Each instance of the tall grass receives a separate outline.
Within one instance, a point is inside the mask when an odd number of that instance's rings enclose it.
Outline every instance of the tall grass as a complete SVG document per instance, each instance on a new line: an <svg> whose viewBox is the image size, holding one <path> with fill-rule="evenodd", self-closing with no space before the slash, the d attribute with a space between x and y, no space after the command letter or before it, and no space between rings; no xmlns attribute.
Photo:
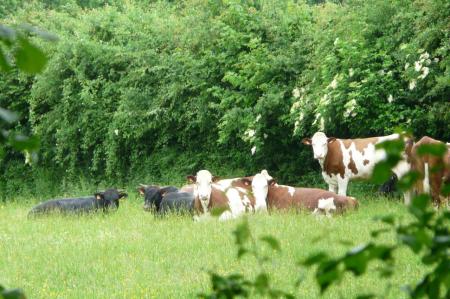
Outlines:
<svg viewBox="0 0 450 299"><path fill-rule="evenodd" d="M15 202L0 205L0 281L7 287L22 287L30 298L178 298L195 297L198 293L207 291L210 286L208 269L222 274L238 272L251 276L257 274L257 265L249 256L238 262L232 232L239 220L222 223L215 220L195 224L190 217L172 216L160 220L143 211L141 199L131 193L116 213L78 217L66 216L55 216L36 219L27 219L27 213L32 204ZM269 215L253 215L249 217L250 228L256 236L271 234L281 241L282 252L273 256L273 261L267 269L277 287L288 290L300 298L313 298L319 296L319 290L312 278L313 274L297 266L297 261L318 250L325 249L333 254L342 254L350 246L366 242L370 237L370 231L383 225L372 221L373 216L389 213L406 216L404 205L381 198L372 198L361 202L360 210L329 219L294 213L273 213ZM366 277L356 280L352 276L345 277L340 287L332 287L324 298L350 297L360 293L383 292L387 282L393 286L385 296L391 298L405 297L399 287L411 281L416 281L424 270L415 256L407 250L399 252L396 261L396 272L389 282L380 279L375 265ZM383 235L383 241L387 243L393 242L393 235ZM293 283L300 278L304 279L298 288L293 288Z"/></svg>

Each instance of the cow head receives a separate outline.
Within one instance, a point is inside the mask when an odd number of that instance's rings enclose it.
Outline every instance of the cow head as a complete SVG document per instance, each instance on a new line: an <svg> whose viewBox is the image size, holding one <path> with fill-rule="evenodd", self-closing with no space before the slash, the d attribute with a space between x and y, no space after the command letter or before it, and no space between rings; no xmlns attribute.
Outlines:
<svg viewBox="0 0 450 299"><path fill-rule="evenodd" d="M143 209L146 211L151 211L155 209L158 211L160 207L163 198L166 193L179 191L178 190L178 189L174 187L170 186L161 188L159 186L145 185L141 184L139 188L138 189L139 193L144 196L144 204Z"/></svg>
<svg viewBox="0 0 450 299"><path fill-rule="evenodd" d="M194 196L195 200L200 200L203 208L204 212L206 212L206 208L208 207L211 195L212 189L212 184L218 180L218 178L214 176L207 170L201 170L195 175L186 176L190 183L194 184Z"/></svg>
<svg viewBox="0 0 450 299"><path fill-rule="evenodd" d="M308 145L312 145L313 149L314 157L314 159L320 160L324 160L328 152L328 144L332 143L337 139L333 137L328 137L322 132L316 132L313 136L312 138L304 138L302 141L303 144Z"/></svg>
<svg viewBox="0 0 450 299"><path fill-rule="evenodd" d="M109 189L103 192L98 192L94 194L94 196L96 200L97 205L103 209L105 211L111 208L116 210L119 206L119 199L126 197L127 197L127 193L126 192L122 190L113 189Z"/></svg>

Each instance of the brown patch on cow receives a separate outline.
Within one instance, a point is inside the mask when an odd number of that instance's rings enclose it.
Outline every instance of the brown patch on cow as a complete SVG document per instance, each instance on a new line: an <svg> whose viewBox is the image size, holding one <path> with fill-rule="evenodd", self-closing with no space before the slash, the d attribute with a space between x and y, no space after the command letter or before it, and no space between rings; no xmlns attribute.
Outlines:
<svg viewBox="0 0 450 299"><path fill-rule="evenodd" d="M347 149L349 149L353 141L350 139L340 139L340 141L345 145L343 146Z"/></svg>
<svg viewBox="0 0 450 299"><path fill-rule="evenodd" d="M365 165L369 164L370 161L366 159L364 160L363 161L363 165Z"/></svg>
<svg viewBox="0 0 450 299"><path fill-rule="evenodd" d="M271 185L268 190L268 199L267 201L269 209L282 209L280 210L294 209L298 210L305 209L312 211L318 207L319 200L332 197L338 213L348 209L354 209L358 207L358 202L352 197L338 195L333 192L321 189L313 188L294 188L295 192L293 196L289 193L289 186L277 185Z"/></svg>
<svg viewBox="0 0 450 299"><path fill-rule="evenodd" d="M342 178L344 178L345 171L345 167L343 163L343 154L340 147L340 139L338 139L337 142L333 142L328 144L328 152L324 161L324 163L323 167L325 172L330 176L333 174L337 175L337 174L341 175Z"/></svg>
<svg viewBox="0 0 450 299"><path fill-rule="evenodd" d="M350 162L349 160L348 168L353 172L351 173L358 174L358 171L355 163L352 156L352 152L350 149L349 153L350 157Z"/></svg>

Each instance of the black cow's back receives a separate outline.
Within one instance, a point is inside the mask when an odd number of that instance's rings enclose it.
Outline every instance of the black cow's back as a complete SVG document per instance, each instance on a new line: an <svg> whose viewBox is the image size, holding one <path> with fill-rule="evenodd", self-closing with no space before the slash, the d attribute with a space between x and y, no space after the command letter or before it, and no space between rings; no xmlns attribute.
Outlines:
<svg viewBox="0 0 450 299"><path fill-rule="evenodd" d="M164 196L161 205L160 213L164 214L168 212L181 213L191 213L193 210L194 197L192 193L186 192L172 192L174 193L169 193Z"/></svg>
<svg viewBox="0 0 450 299"><path fill-rule="evenodd" d="M96 209L95 200L96 200L94 196L87 196L87 197L60 199L48 200L37 205L29 212L29 216L50 213L54 212L67 213L84 213L89 212Z"/></svg>

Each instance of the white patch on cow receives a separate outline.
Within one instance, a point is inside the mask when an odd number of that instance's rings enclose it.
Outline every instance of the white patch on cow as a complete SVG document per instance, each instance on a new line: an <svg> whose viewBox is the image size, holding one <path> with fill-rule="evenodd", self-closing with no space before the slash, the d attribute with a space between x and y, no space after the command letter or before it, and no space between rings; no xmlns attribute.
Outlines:
<svg viewBox="0 0 450 299"><path fill-rule="evenodd" d="M228 203L230 210L232 218L235 218L239 216L244 213L245 213L245 206L243 202L243 200L239 192L236 188L229 188L226 192L227 200L228 198Z"/></svg>
<svg viewBox="0 0 450 299"><path fill-rule="evenodd" d="M257 174L253 177L252 184L252 190L255 200L255 211L266 211L267 209L267 204L266 199L267 201L268 187L268 180L265 175L266 174L259 173L261 174ZM265 171L267 175L268 175L267 171Z"/></svg>
<svg viewBox="0 0 450 299"><path fill-rule="evenodd" d="M208 213L208 207L210 200L212 189L212 179L213 177L211 173L207 170L201 170L197 173L196 177L196 181L194 185L194 198L200 200L201 205L203 209L203 213Z"/></svg>
<svg viewBox="0 0 450 299"><path fill-rule="evenodd" d="M295 190L296 189L290 186L288 186L288 193L292 196L290 197L294 196Z"/></svg>
<svg viewBox="0 0 450 299"><path fill-rule="evenodd" d="M319 199L317 209L323 211L324 211L326 216L331 217L331 212L336 210L336 207L334 203L334 198L332 197L325 199Z"/></svg>
<svg viewBox="0 0 450 299"><path fill-rule="evenodd" d="M268 182L269 181L273 179L273 177L269 175L267 170L265 169L261 171L261 174L264 175Z"/></svg>
<svg viewBox="0 0 450 299"><path fill-rule="evenodd" d="M424 168L424 172L423 187L424 193L430 194L430 188L429 171L429 164L427 163L425 163Z"/></svg>

